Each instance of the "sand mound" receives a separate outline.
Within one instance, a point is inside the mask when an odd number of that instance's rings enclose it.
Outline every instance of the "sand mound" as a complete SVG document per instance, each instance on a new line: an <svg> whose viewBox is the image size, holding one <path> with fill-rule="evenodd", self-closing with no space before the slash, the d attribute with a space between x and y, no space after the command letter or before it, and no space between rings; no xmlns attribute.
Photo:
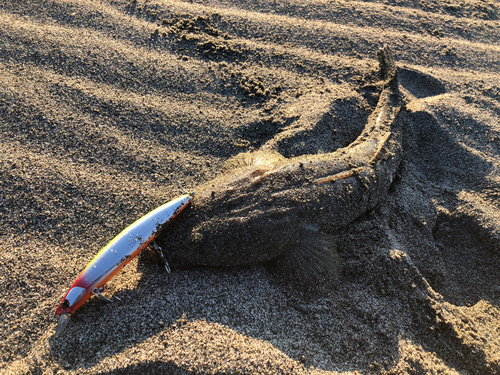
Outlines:
<svg viewBox="0 0 500 375"><path fill-rule="evenodd" d="M278 1L204 0L189 1L72 0L8 1L0 4L0 237L0 373L270 373L444 373L500 374L500 46L500 4L490 0L434 1ZM121 229L164 202L180 194L177 181L192 190L230 168L230 157L255 150L296 126L300 131L293 142L278 144L284 157L327 152L347 145L357 137L378 100L376 51L386 43L391 46L398 65L401 89L405 96L403 162L386 198L378 206L335 234L343 268L340 286L320 298L310 299L270 276L265 267L176 269L168 276L148 251L107 284L106 295L121 297L111 304L93 297L73 317L62 338L53 340L54 310L68 287L91 259Z"/></svg>

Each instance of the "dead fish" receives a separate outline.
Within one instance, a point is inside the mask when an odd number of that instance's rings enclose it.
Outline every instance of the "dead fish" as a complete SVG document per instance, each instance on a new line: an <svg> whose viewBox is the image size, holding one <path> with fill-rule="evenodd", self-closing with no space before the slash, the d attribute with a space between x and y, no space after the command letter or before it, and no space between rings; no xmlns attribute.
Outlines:
<svg viewBox="0 0 500 375"><path fill-rule="evenodd" d="M390 48L386 46L377 53L384 84L377 106L359 137L348 146L331 153L286 158L273 149L264 148L245 156L252 161L249 165L224 174L196 189L196 198L182 218L174 223L167 237L158 239L163 247L169 249L167 256L172 263L181 266L232 266L271 262L277 272L304 291L313 290L318 285L335 284L341 271L341 263L337 254L333 233L376 206L387 191L394 179L402 157L402 122L400 116L402 100L398 85L397 70Z"/></svg>

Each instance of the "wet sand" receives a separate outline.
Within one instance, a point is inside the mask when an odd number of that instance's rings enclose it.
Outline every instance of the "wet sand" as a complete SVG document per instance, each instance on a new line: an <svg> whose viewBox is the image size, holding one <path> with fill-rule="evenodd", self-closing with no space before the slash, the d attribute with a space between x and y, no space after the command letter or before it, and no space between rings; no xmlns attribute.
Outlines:
<svg viewBox="0 0 500 375"><path fill-rule="evenodd" d="M500 3L496 1L250 1L210 1L48 0L44 1L8 1L0 4L0 307L0 373L84 373L263 374L340 373L429 374L433 373L500 374L500 46ZM230 157L257 149L289 129L299 129L294 142L281 145L280 152L286 157L329 152L348 145L360 134L380 95L376 51L385 44L390 45L397 63L401 90L405 98L403 160L391 188L379 205L334 234L343 268L339 284L319 297L304 296L260 265L230 268L199 267L165 272L158 257L148 249L107 284L104 294L121 298L110 303L94 297L76 312L62 337L54 339L54 311L67 289L96 253L122 229L151 210L182 193L178 181L190 191L231 169Z"/></svg>

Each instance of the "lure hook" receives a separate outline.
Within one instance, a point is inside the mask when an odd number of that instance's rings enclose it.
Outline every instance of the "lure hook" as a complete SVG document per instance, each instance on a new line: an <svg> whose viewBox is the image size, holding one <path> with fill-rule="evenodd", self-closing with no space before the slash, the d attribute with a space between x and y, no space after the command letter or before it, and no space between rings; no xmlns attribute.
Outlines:
<svg viewBox="0 0 500 375"><path fill-rule="evenodd" d="M93 288L92 290L92 294L95 295L96 295L105 300L109 302L113 302L112 301L101 294L101 290L102 292L103 290L102 286L101 288Z"/></svg>
<svg viewBox="0 0 500 375"><path fill-rule="evenodd" d="M169 273L170 275L171 271L169 265L162 248L161 247L158 243L154 242L150 245L153 250L157 252L157 253L161 258L164 264L164 266L168 274Z"/></svg>

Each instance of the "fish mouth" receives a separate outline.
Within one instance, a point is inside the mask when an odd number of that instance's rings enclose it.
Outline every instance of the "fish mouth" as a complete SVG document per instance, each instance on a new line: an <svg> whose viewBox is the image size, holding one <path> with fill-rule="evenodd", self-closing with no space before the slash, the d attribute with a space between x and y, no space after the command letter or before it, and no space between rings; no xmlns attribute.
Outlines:
<svg viewBox="0 0 500 375"><path fill-rule="evenodd" d="M69 322L69 321L71 317L71 313L69 313L65 312L60 315L59 319L55 332L53 336L54 338L58 338Z"/></svg>

